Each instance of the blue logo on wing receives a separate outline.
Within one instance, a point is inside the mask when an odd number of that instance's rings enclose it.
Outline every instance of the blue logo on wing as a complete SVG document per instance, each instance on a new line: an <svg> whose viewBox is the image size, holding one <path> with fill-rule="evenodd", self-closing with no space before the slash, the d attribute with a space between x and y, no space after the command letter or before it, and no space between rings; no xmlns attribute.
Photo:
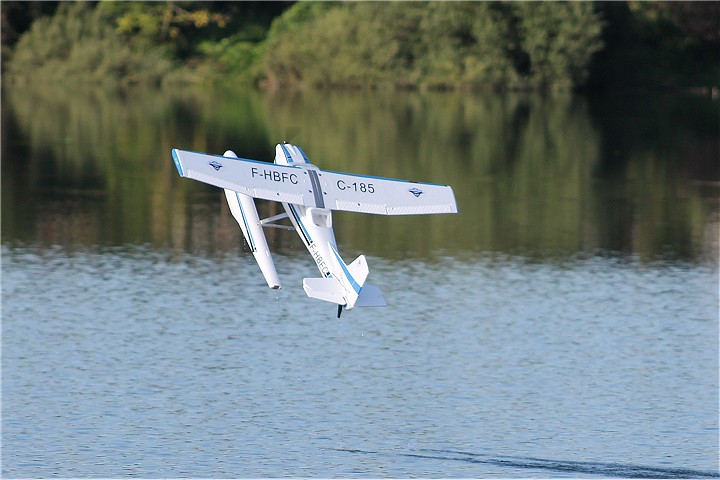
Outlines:
<svg viewBox="0 0 720 480"><path fill-rule="evenodd" d="M214 161L209 162L209 165L213 167L217 172L223 165L217 161L213 160Z"/></svg>
<svg viewBox="0 0 720 480"><path fill-rule="evenodd" d="M415 197L419 197L423 192L423 191L415 187L412 188L408 191L413 194Z"/></svg>

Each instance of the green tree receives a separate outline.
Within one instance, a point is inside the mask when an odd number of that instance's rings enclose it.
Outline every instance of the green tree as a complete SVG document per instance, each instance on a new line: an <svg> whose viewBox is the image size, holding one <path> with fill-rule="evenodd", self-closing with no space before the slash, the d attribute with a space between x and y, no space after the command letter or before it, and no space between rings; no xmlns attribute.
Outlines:
<svg viewBox="0 0 720 480"><path fill-rule="evenodd" d="M567 88L584 83L587 78L592 55L602 48L601 34L602 23L594 12L594 4L587 2L519 2L514 5L520 20L522 49L528 54L530 65L530 82L543 87Z"/></svg>
<svg viewBox="0 0 720 480"><path fill-rule="evenodd" d="M466 2L439 2L428 5L421 26L425 55L418 59L417 66L421 80L430 87L453 87L473 85L484 85L494 87L516 84L519 79L518 68L515 64L515 54L518 42L513 27L513 15L512 8L505 4L485 2L470 3Z"/></svg>
<svg viewBox="0 0 720 480"><path fill-rule="evenodd" d="M537 4L488 2L359 2L344 4L295 4L274 23L264 61L265 73L270 84L279 86L289 84L316 86L378 86L446 88L482 87L507 88L528 87L571 88L585 81L592 55L601 48L602 24L591 3L574 3L546 2Z"/></svg>
<svg viewBox="0 0 720 480"><path fill-rule="evenodd" d="M159 84L172 68L172 63L163 49L139 42L129 42L115 30L110 15L86 2L61 3L54 16L41 18L34 22L30 30L24 34L18 42L8 66L8 73L11 78L21 78L53 82L78 81L96 83L131 84L136 83Z"/></svg>
<svg viewBox="0 0 720 480"><path fill-rule="evenodd" d="M103 1L98 8L113 18L118 32L131 36L136 41L140 40L152 44L164 44L173 50L174 54L179 57L186 57L191 51L198 30L218 28L223 30L229 21L228 15L208 9L205 2L129 2Z"/></svg>

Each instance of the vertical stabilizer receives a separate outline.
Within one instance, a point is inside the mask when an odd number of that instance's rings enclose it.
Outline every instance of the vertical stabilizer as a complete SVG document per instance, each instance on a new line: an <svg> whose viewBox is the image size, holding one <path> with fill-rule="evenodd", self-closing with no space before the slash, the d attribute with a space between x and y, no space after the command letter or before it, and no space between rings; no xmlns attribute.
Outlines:
<svg viewBox="0 0 720 480"><path fill-rule="evenodd" d="M360 286L364 285L364 283L369 273L369 269L364 255L359 255L349 266L348 264L347 269L351 275Z"/></svg>
<svg viewBox="0 0 720 480"><path fill-rule="evenodd" d="M369 272L364 255L361 255L349 265L344 262L333 245L329 244L332 255L332 261L335 263L337 272L342 272L342 276L336 277L336 279L343 287L345 291L346 309L349 310L353 308L360 294L362 287Z"/></svg>

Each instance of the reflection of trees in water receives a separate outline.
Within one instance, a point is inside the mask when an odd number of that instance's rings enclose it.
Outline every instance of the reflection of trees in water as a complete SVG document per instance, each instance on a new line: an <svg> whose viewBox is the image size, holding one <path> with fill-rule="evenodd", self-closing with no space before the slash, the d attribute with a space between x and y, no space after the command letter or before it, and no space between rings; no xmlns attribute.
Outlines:
<svg viewBox="0 0 720 480"><path fill-rule="evenodd" d="M636 253L649 258L668 253L690 258L702 253L703 231L715 207L707 208L699 191L681 175L696 163L686 153L706 143L708 128L693 117L684 117L683 128L678 130L676 111L683 105L663 104L634 115L635 129L606 126L608 115L622 116L623 104L602 112L590 111L586 100L576 97L544 97L537 95L476 96L467 95L366 92L314 93L266 96L266 112L274 118L271 129L283 130L303 119L299 140L317 164L332 169L448 183L455 189L462 215L400 221L374 217L338 224L338 237L357 248L400 255L404 252L423 253L442 247L536 255L562 255L606 249ZM619 160L610 153L615 145L634 144L624 161L630 167L615 178L601 174ZM702 115L713 116L712 109L701 110ZM647 134L635 138L638 127Z"/></svg>
<svg viewBox="0 0 720 480"><path fill-rule="evenodd" d="M717 207L682 175L706 168L694 166L692 151L705 151L710 137L697 120L674 125L673 106L634 114L634 122L644 134L637 138L629 125L624 132L608 119L621 114L623 105L603 108L575 96L548 97L526 94L479 96L441 93L337 92L274 93L207 91L117 94L109 92L25 91L6 91L3 118L3 236L52 244L117 244L150 242L158 247L202 252L242 250L242 236L217 189L179 178L169 156L172 147L219 153L229 148L244 157L272 160L274 144L285 139L300 144L315 164L326 169L451 184L456 192L461 215L392 218L336 212L336 236L349 257L360 251L381 256L428 255L437 250L488 251L550 258L612 249L651 258L666 254L695 259L708 244L708 224L717 224ZM271 247L290 254L301 246L288 232L266 230ZM262 216L278 213L279 205L258 201ZM29 216L15 213L21 207Z"/></svg>

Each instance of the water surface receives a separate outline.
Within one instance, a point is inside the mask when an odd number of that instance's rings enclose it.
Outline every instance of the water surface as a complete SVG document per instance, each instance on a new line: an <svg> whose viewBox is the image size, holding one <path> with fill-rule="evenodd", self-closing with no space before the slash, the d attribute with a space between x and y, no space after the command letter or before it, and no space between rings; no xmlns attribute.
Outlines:
<svg viewBox="0 0 720 480"><path fill-rule="evenodd" d="M392 305L384 309L356 310L336 320L332 306L307 300L299 288L287 288L279 294L263 287L248 257L170 256L145 247L94 252L37 251L31 247L3 250L4 476L167 476L220 477L293 475L310 476L572 476L594 473L615 476L652 469L652 477L717 473L717 349L716 296L706 287L716 279L712 271L681 266L647 266L606 259L582 260L561 267L513 260L443 258L434 264L370 258L374 280ZM278 258L281 277L294 286L313 271L304 259Z"/></svg>
<svg viewBox="0 0 720 480"><path fill-rule="evenodd" d="M2 134L2 475L7 478L88 477L539 477L718 478L718 103L699 97L605 98L362 93L265 95L254 92L138 92L123 96L101 92L4 91ZM452 184L458 199L460 215L399 218L340 213L334 220L340 251L348 262L361 252L368 256L371 282L383 289L389 307L353 310L338 320L332 305L306 298L301 279L319 273L292 232L267 232L284 289L268 290L219 191L178 177L168 152L173 147L220 153L229 147L250 158L271 159L275 142L285 139L298 143L323 168ZM276 213L272 204L261 204L264 216Z"/></svg>

